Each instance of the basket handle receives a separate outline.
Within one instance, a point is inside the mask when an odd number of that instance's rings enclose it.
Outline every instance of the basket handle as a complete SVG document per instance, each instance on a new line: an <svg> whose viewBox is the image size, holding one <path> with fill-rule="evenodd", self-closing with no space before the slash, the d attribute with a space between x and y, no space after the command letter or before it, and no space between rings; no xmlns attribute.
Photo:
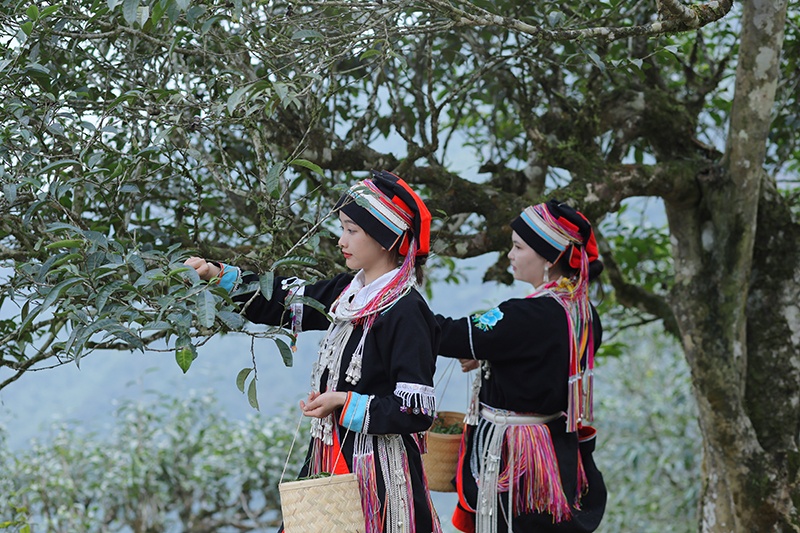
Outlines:
<svg viewBox="0 0 800 533"><path fill-rule="evenodd" d="M304 415L301 409L301 412L296 429L294 433L293 438L284 466L279 482L280 485L283 481L285 474L299 431ZM340 449L333 466L332 470L335 472L339 460L342 456L341 447L340 443ZM342 443L346 439L349 433L350 429L348 424ZM331 473L331 477L333 477L333 473ZM327 416L333 416L332 414Z"/></svg>
<svg viewBox="0 0 800 533"><path fill-rule="evenodd" d="M448 365L443 374L443 378L445 375L447 379L446 379L444 387L442 390L440 398L437 399L437 405L439 405L447 389L449 382L452 377L454 370L456 359L450 359ZM434 388L437 389L437 388L434 383Z"/></svg>
<svg viewBox="0 0 800 533"><path fill-rule="evenodd" d="M304 415L303 415L302 410L297 425L289 451L286 460L279 482L280 485L283 481L283 480L293 449Z"/></svg>

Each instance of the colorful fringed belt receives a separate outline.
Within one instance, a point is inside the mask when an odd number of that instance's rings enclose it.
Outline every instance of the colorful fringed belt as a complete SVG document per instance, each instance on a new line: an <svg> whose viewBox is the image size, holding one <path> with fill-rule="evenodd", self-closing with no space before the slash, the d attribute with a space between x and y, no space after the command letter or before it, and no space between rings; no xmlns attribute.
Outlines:
<svg viewBox="0 0 800 533"><path fill-rule="evenodd" d="M485 437L485 446L481 453L476 522L476 533L496 533L498 517L498 492L508 492L508 507L506 519L509 531L513 531L513 515L526 512L545 512L551 514L555 523L570 518L571 511L561 484L558 465L549 429L545 424L564 416L563 412L547 415L523 414L482 406L479 413L484 422L478 425L490 424ZM508 454L506 467L501 470L503 443L507 443Z"/></svg>

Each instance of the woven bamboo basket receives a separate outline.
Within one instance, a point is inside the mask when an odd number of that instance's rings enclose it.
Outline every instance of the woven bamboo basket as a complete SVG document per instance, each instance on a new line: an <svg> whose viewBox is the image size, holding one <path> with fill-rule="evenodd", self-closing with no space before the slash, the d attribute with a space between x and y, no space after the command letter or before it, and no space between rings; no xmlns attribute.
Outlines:
<svg viewBox="0 0 800 533"><path fill-rule="evenodd" d="M428 484L430 490L438 492L456 492L451 482L456 475L458 463L458 455L462 434L444 434L427 431L427 453L422 456ZM464 413L445 411L440 411L437 416L445 426L464 422Z"/></svg>
<svg viewBox="0 0 800 533"><path fill-rule="evenodd" d="M365 533L365 524L358 484L354 473L326 477L280 483L279 488L285 533Z"/></svg>

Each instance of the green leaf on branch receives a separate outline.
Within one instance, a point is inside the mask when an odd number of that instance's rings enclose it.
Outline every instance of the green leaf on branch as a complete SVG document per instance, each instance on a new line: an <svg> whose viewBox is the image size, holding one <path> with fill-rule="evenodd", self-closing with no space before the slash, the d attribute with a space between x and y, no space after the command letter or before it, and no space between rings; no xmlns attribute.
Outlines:
<svg viewBox="0 0 800 533"><path fill-rule="evenodd" d="M167 322L163 321L158 321L152 322L143 325L141 329L143 331L148 330L165 331L163 330L171 329L171 325Z"/></svg>
<svg viewBox="0 0 800 533"><path fill-rule="evenodd" d="M322 176L324 176L322 169L317 165L307 160L303 159L295 159L290 163L293 165L301 166L306 168Z"/></svg>
<svg viewBox="0 0 800 533"><path fill-rule="evenodd" d="M548 13L547 20L550 27L555 27L559 25L563 20L565 18L563 13L559 11L552 11Z"/></svg>
<svg viewBox="0 0 800 533"><path fill-rule="evenodd" d="M50 171L66 166L76 165L80 167L83 165L78 161L70 159L65 159L63 160L59 160L51 163L42 168L37 174L38 175L44 174Z"/></svg>
<svg viewBox="0 0 800 533"><path fill-rule="evenodd" d="M83 240L73 239L67 240L62 240L51 243L44 246L45 249L62 248L78 248L82 246L84 242Z"/></svg>
<svg viewBox="0 0 800 533"><path fill-rule="evenodd" d="M96 332L102 329L118 326L118 319L112 318L105 318L95 321L90 325L85 327L81 327L76 335L74 354L74 363L79 367L83 352L82 351L85 344L91 337Z"/></svg>
<svg viewBox="0 0 800 533"><path fill-rule="evenodd" d="M380 51L375 49L371 49L362 53L358 58L362 61L369 58L379 55L382 55Z"/></svg>
<svg viewBox="0 0 800 533"><path fill-rule="evenodd" d="M239 330L244 326L245 322L244 318L240 314L227 311L220 311L216 316L230 329L235 330Z"/></svg>
<svg viewBox="0 0 800 533"><path fill-rule="evenodd" d="M587 49L586 53L591 61L601 72L605 72L605 65L599 55L593 51Z"/></svg>
<svg viewBox="0 0 800 533"><path fill-rule="evenodd" d="M9 205L13 205L16 199L18 187L17 184L9 183L11 184L3 184L3 193Z"/></svg>
<svg viewBox="0 0 800 533"><path fill-rule="evenodd" d="M209 290L203 290L195 297L197 308L197 319L201 326L208 328L212 328L214 324L216 313L214 297Z"/></svg>
<svg viewBox="0 0 800 533"><path fill-rule="evenodd" d="M244 388L246 379L253 370L253 368L243 368L238 374L236 380L236 384L238 389L243 393L246 392Z"/></svg>
<svg viewBox="0 0 800 533"><path fill-rule="evenodd" d="M189 271L193 271L195 270L188 267L179 267L174 269L173 269L168 273L168 277L170 277L181 274L181 273Z"/></svg>
<svg viewBox="0 0 800 533"><path fill-rule="evenodd" d="M27 9L26 13L29 18L33 21L35 21L39 19L39 11L37 6L36 5L32 5Z"/></svg>
<svg viewBox="0 0 800 533"><path fill-rule="evenodd" d="M149 11L149 7L145 5L146 6L141 6L137 7L137 12L136 16L140 27L144 27L144 25L148 22L150 14Z"/></svg>
<svg viewBox="0 0 800 533"><path fill-rule="evenodd" d="M46 309L56 301L66 289L67 289L82 281L82 278L71 278L61 282L52 288L47 294L42 304L42 309Z"/></svg>
<svg viewBox="0 0 800 533"><path fill-rule="evenodd" d="M38 283L44 283L49 272L53 265L63 254L60 254L49 257L45 262L40 268L34 280Z"/></svg>
<svg viewBox="0 0 800 533"><path fill-rule="evenodd" d="M83 255L76 253L72 253L60 258L52 264L52 268L55 268L65 263L76 259L83 258Z"/></svg>
<svg viewBox="0 0 800 533"><path fill-rule="evenodd" d="M133 25L137 18L137 10L139 6L139 0L124 0L123 5L123 16L125 20L129 25Z"/></svg>
<svg viewBox="0 0 800 533"><path fill-rule="evenodd" d="M270 169L267 174L265 186L268 193L272 194L273 192L277 191L279 184L279 178L283 170L283 164L274 164Z"/></svg>
<svg viewBox="0 0 800 533"><path fill-rule="evenodd" d="M103 328L111 334L130 346L139 350L144 354L144 346L141 340L128 329L120 324L116 323Z"/></svg>
<svg viewBox="0 0 800 533"><path fill-rule="evenodd" d="M307 38L316 39L324 39L324 35L322 35L319 31L313 30L304 29L296 31L292 35L292 40L299 40Z"/></svg>
<svg viewBox="0 0 800 533"><path fill-rule="evenodd" d="M274 282L274 272L270 271L264 275L259 279L259 283L261 292L265 299L270 300L272 299L273 290Z"/></svg>
<svg viewBox="0 0 800 533"><path fill-rule="evenodd" d="M45 18L59 10L61 6L60 4L56 4L48 7L43 10L40 14L40 18Z"/></svg>
<svg viewBox="0 0 800 533"><path fill-rule="evenodd" d="M317 260L313 257L307 256L290 256L281 259L275 262L272 266L273 269L281 266L292 265L313 266L317 264Z"/></svg>
<svg viewBox="0 0 800 533"><path fill-rule="evenodd" d="M102 233L95 231L86 231L82 234L92 243L100 247L104 248L108 248L108 239Z"/></svg>
<svg viewBox="0 0 800 533"><path fill-rule="evenodd" d="M99 251L89 254L86 258L86 270L89 275L93 275L96 274L96 270L100 267L105 264L105 252Z"/></svg>
<svg viewBox="0 0 800 533"><path fill-rule="evenodd" d="M156 268L147 271L138 278L134 284L134 287L146 287L151 285L157 281L160 281L166 278L165 277L164 272L160 268Z"/></svg>
<svg viewBox="0 0 800 533"><path fill-rule="evenodd" d="M43 207L47 200L37 200L28 208L23 216L23 227L27 229L30 225L30 221L36 211L42 207Z"/></svg>
<svg viewBox="0 0 800 533"><path fill-rule="evenodd" d="M78 324L73 329L69 337L64 349L65 354L70 355L72 348L79 336L81 336L86 327L82 325ZM78 350L76 350L76 354L72 354L76 356Z"/></svg>
<svg viewBox="0 0 800 533"><path fill-rule="evenodd" d="M102 313L108 299L113 293L121 288L127 282L120 280L116 280L106 285L100 289L95 300L95 307L98 313Z"/></svg>
<svg viewBox="0 0 800 533"><path fill-rule="evenodd" d="M28 313L26 317L20 326L18 331L20 335L24 332L27 327L43 308L41 305L37 305L33 310Z"/></svg>
<svg viewBox="0 0 800 533"><path fill-rule="evenodd" d="M256 379L252 379L250 383L247 394L250 405L257 410L259 410L259 407L257 398L256 383Z"/></svg>
<svg viewBox="0 0 800 533"><path fill-rule="evenodd" d="M131 254L127 259L128 264L132 266L136 272L140 274L140 275L144 275L146 271L146 265L144 261L140 256L135 254Z"/></svg>
<svg viewBox="0 0 800 533"><path fill-rule="evenodd" d="M188 371L193 361L197 356L196 347L192 344L191 339L188 335L182 335L177 339L175 344L176 356L176 361L184 374Z"/></svg>
<svg viewBox="0 0 800 533"><path fill-rule="evenodd" d="M291 349L282 339L278 338L273 338L281 354L284 363L286 367L293 367L293 353Z"/></svg>
<svg viewBox="0 0 800 533"><path fill-rule="evenodd" d="M158 24L166 10L166 5L161 2L155 2L153 6L151 17L151 21L154 27Z"/></svg>
<svg viewBox="0 0 800 533"><path fill-rule="evenodd" d="M238 89L232 93L227 102L227 107L229 114L233 114L236 108L242 101L244 97L251 88L249 85Z"/></svg>
<svg viewBox="0 0 800 533"><path fill-rule="evenodd" d="M76 226L66 223L56 222L54 223L47 224L45 231L48 232L54 232L62 230L66 230L70 233L76 235L82 232Z"/></svg>

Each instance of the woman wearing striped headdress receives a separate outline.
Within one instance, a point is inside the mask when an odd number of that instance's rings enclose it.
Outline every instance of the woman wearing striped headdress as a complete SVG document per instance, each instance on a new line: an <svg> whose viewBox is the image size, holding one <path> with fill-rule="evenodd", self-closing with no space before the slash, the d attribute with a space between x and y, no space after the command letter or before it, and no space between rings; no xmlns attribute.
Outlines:
<svg viewBox="0 0 800 533"><path fill-rule="evenodd" d="M311 442L301 477L329 472L356 474L360 489L367 533L440 533L441 528L431 502L421 460L425 431L431 426L435 409L433 379L440 332L430 308L416 289L429 248L430 213L418 195L401 179L385 171L373 172L371 177L350 188L336 205L343 233L338 242L348 267L358 272L310 284L293 279L276 278L271 299L267 300L260 292L234 296L234 300L246 305L245 316L253 322L292 327L295 333L313 329L327 329L311 377L312 391L302 406L305 415L312 417ZM232 290L236 283L258 281L257 275L241 277L237 268L192 257L186 263L195 268L203 279L215 280ZM311 298L322 304L333 319L332 323L316 308L298 303L299 297Z"/></svg>
<svg viewBox="0 0 800 533"><path fill-rule="evenodd" d="M463 371L481 368L474 383L455 483L459 498L452 522L461 531L483 533L571 531L589 532L597 528L604 512L606 496L603 480L593 461L594 429L584 424L592 419L593 357L601 341L602 330L598 316L588 297L588 284L602 272L592 227L582 214L565 204L553 200L527 208L512 223L512 248L508 255L516 279L532 284L534 292L526 298L507 300L492 310L459 319L436 316L443 333L439 355L461 359Z"/></svg>

